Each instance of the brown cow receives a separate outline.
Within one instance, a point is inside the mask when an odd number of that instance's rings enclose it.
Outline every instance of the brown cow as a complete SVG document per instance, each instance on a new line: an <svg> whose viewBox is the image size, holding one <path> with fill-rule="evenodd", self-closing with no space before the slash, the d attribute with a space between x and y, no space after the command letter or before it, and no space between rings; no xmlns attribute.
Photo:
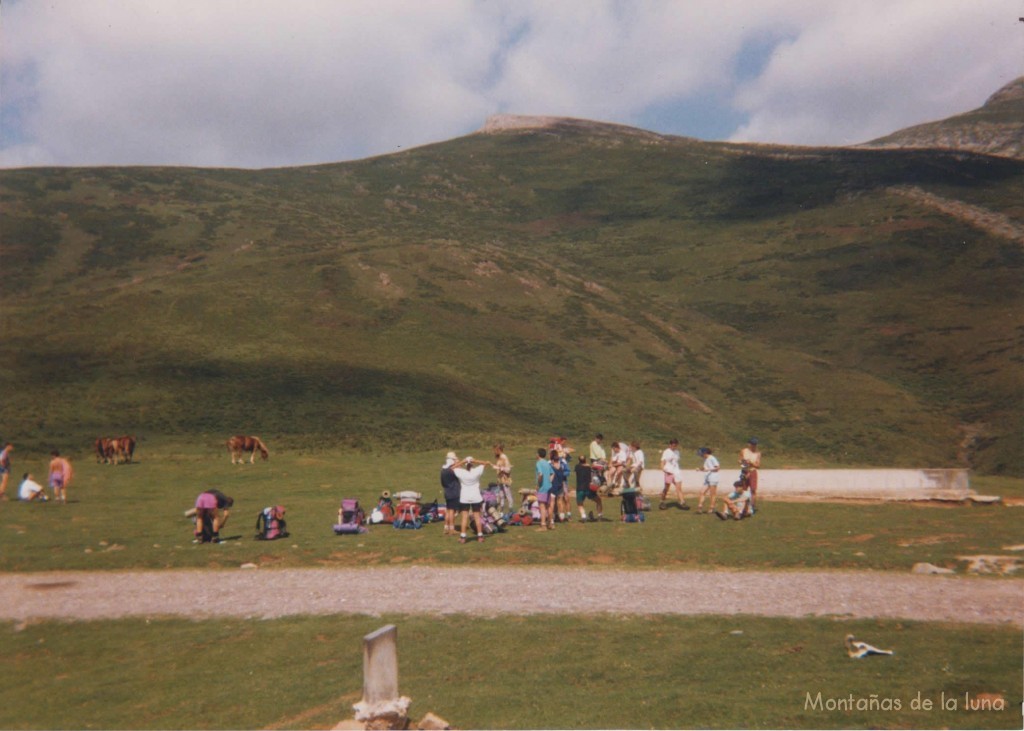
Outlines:
<svg viewBox="0 0 1024 731"><path fill-rule="evenodd" d="M114 455L114 451L112 447L112 439L104 437L98 437L95 442L95 448L97 463L109 463L112 459Z"/></svg>
<svg viewBox="0 0 1024 731"><path fill-rule="evenodd" d="M263 460L267 460L269 456L268 450L260 438L252 436L237 435L230 438L227 442L227 448L231 455L232 464L238 463L241 464L244 460L243 453L250 453L250 464L254 463L255 455L256 451L259 451Z"/></svg>
<svg viewBox="0 0 1024 731"><path fill-rule="evenodd" d="M127 435L116 438L101 437L96 439L95 447L97 462L113 464L128 463L132 462L136 443L136 437Z"/></svg>
<svg viewBox="0 0 1024 731"><path fill-rule="evenodd" d="M117 461L123 460L126 463L131 463L133 459L134 451L136 444L136 438L130 435L126 435L111 441L116 443L114 447Z"/></svg>

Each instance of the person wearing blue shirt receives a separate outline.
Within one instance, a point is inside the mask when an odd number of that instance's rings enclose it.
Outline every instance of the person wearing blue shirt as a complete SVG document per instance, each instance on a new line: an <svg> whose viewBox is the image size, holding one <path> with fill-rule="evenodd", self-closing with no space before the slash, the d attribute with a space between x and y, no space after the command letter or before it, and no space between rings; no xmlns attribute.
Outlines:
<svg viewBox="0 0 1024 731"><path fill-rule="evenodd" d="M537 451L538 457L536 465L536 473L538 492L537 496L541 517L541 528L554 529L554 521L553 499L551 493L555 471L547 458L547 450L540 447Z"/></svg>
<svg viewBox="0 0 1024 731"><path fill-rule="evenodd" d="M550 465L553 472L552 480L550 509L552 523L557 515L558 522L564 522L568 517L565 510L566 496L566 486L568 482L569 472L568 465L555 451L550 454Z"/></svg>

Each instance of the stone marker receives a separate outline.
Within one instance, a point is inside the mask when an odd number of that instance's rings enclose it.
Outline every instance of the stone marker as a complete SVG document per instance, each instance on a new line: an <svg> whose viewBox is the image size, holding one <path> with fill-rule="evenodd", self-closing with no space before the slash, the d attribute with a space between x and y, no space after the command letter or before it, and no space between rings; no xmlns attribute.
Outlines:
<svg viewBox="0 0 1024 731"><path fill-rule="evenodd" d="M921 562L913 564L912 573L917 574L955 574L954 570L942 567L926 562Z"/></svg>
<svg viewBox="0 0 1024 731"><path fill-rule="evenodd" d="M364 676L363 696L361 701L353 706L356 720L366 723L368 728L405 729L408 724L407 710L411 700L398 694L397 626L388 624L363 638Z"/></svg>

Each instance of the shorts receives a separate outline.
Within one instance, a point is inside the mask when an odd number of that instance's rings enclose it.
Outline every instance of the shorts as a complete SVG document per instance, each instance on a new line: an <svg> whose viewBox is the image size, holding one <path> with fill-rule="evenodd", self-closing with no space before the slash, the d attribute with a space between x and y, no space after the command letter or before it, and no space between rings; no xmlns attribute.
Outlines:
<svg viewBox="0 0 1024 731"><path fill-rule="evenodd" d="M55 473L50 475L49 483L51 488L63 488L64 484L64 478L63 474L59 473Z"/></svg>
<svg viewBox="0 0 1024 731"><path fill-rule="evenodd" d="M6 474L9 472L9 468L0 465L0 475Z"/></svg>
<svg viewBox="0 0 1024 731"><path fill-rule="evenodd" d="M550 495L557 498L564 494L564 487L557 487L559 488L552 487L550 491Z"/></svg>
<svg viewBox="0 0 1024 731"><path fill-rule="evenodd" d="M482 508L482 501L477 503L459 503L459 507L460 511L470 511L474 513L480 513Z"/></svg>
<svg viewBox="0 0 1024 731"><path fill-rule="evenodd" d="M672 486L676 482L678 481L678 472L671 472L663 471L664 479L664 483L666 487Z"/></svg>
<svg viewBox="0 0 1024 731"><path fill-rule="evenodd" d="M707 475L704 482L705 486L712 487L717 487L720 481L719 477L716 473Z"/></svg>
<svg viewBox="0 0 1024 731"><path fill-rule="evenodd" d="M196 509L217 509L217 500L216 496L210 493L204 492L198 496L195 505Z"/></svg>
<svg viewBox="0 0 1024 731"><path fill-rule="evenodd" d="M450 499L446 498L445 504L447 510L452 511L459 511L461 506L461 502L458 498Z"/></svg>
<svg viewBox="0 0 1024 731"><path fill-rule="evenodd" d="M537 492L537 501L540 503L545 504L549 503L551 498L551 494L547 492Z"/></svg>
<svg viewBox="0 0 1024 731"><path fill-rule="evenodd" d="M594 500L596 501L598 497L597 493L591 489L576 489L576 502L579 504L583 504L588 499Z"/></svg>

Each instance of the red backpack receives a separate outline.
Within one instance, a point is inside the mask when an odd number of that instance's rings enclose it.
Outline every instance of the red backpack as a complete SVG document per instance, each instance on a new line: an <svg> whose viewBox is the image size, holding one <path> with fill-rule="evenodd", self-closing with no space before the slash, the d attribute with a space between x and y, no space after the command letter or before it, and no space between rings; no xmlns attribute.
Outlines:
<svg viewBox="0 0 1024 731"><path fill-rule="evenodd" d="M289 533L286 531L285 510L284 506L278 505L267 507L258 514L256 525L257 533L255 537L259 540L271 540L288 537Z"/></svg>

